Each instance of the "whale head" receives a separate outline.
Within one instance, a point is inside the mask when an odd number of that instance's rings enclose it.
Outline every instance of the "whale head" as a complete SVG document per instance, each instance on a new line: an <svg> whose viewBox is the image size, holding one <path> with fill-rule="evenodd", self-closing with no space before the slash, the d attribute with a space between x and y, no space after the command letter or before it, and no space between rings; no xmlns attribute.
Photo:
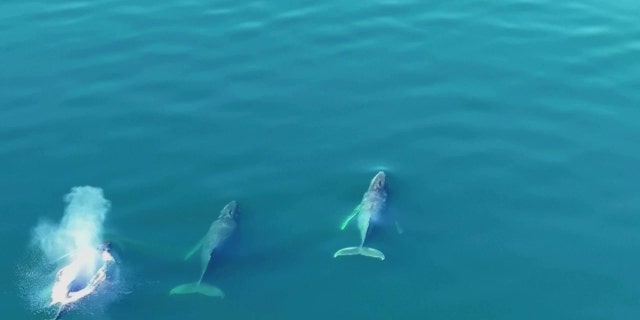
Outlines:
<svg viewBox="0 0 640 320"><path fill-rule="evenodd" d="M220 216L219 214L219 219L230 219L235 220L235 219L237 215L237 202L234 200L225 205L225 206L221 211Z"/></svg>
<svg viewBox="0 0 640 320"><path fill-rule="evenodd" d="M385 189L386 185L386 175L383 171L379 171L370 182L369 191L382 191Z"/></svg>

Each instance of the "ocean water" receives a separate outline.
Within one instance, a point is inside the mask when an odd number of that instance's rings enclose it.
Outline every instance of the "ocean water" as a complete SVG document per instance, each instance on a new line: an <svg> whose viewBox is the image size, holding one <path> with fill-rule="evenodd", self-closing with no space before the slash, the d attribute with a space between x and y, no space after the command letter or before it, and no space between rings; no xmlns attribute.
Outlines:
<svg viewBox="0 0 640 320"><path fill-rule="evenodd" d="M633 1L306 1L131 1L7 0L0 2L0 202L2 246L0 304L4 319L48 319L30 295L42 283L30 280L33 273L46 270L32 244L33 231L43 218L59 222L65 211L64 197L75 185L100 187L111 204L104 225L106 239L113 241L122 283L117 298L70 312L65 319L629 319L640 317L640 44L640 3ZM224 289L225 299L167 294L174 285L195 280L200 272L198 260L183 261L184 254L201 238L222 207L233 198L240 204L239 232L221 256L216 256L205 280ZM378 225L367 244L385 252L386 261L358 257L332 258L337 249L359 243L354 225L341 232L339 225L358 203L376 171L386 170L390 187L386 215L396 217L404 232L399 235L388 218Z"/></svg>

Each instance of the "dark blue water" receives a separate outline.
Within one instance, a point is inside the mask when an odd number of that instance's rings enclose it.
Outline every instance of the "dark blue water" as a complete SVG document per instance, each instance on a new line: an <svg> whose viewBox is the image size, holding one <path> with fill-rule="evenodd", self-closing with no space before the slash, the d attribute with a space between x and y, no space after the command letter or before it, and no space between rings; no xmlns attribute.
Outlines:
<svg viewBox="0 0 640 320"><path fill-rule="evenodd" d="M67 319L326 319L629 319L640 315L640 202L638 194L640 147L640 4L632 1L486 1L244 2L232 1L1 1L0 5L0 193L1 233L5 242L0 270L2 314L11 319L46 319L46 314L33 296L35 289L49 283L33 281L32 273L55 272L55 266L39 263L39 251L29 244L40 219L60 220L66 208L62 198L75 186L89 185L101 188L112 205L103 226L117 253L122 279L117 297L102 305L100 299L67 315ZM171 287L198 278L198 260L183 261L184 254L200 239L225 203L237 199L241 210L237 237L223 256L216 260L205 280L225 289L225 299L168 295ZM339 225L358 203L377 170L387 171L389 184L388 214L397 217L405 233L398 234L391 222L378 226L368 243L386 253L384 262L359 257L331 258L336 249L359 243L355 225L340 233Z"/></svg>

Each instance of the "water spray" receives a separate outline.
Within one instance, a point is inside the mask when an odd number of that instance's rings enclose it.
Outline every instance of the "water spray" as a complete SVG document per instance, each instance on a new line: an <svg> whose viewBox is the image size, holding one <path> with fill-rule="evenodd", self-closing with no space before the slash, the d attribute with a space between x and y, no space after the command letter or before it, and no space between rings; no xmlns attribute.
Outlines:
<svg viewBox="0 0 640 320"><path fill-rule="evenodd" d="M57 307L56 320L60 317L62 313L89 295L94 296L98 289L102 287L110 271L109 267L115 263L108 247L103 244L103 225L110 207L110 202L104 197L102 189L89 186L73 187L70 192L64 198L66 205L63 217L58 224L47 220L41 220L32 232L32 245L38 249L41 259L23 273L31 275L23 289L23 294L31 299L31 306L39 310ZM48 293L45 298L43 291Z"/></svg>

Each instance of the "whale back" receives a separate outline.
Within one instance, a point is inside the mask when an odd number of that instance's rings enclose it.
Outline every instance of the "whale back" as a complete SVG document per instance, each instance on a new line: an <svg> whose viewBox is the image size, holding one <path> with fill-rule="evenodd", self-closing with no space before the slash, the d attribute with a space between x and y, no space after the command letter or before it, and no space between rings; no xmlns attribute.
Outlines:
<svg viewBox="0 0 640 320"><path fill-rule="evenodd" d="M386 174L380 170L372 180L368 189L363 196L360 206L360 213L358 219L358 225L361 230L368 230L371 219L374 222L378 221L382 211L383 211L386 201L387 196L386 187Z"/></svg>
<svg viewBox="0 0 640 320"><path fill-rule="evenodd" d="M213 251L220 246L230 237L237 227L236 216L237 218L237 205L236 201L231 201L222 209L220 214L216 220L211 225L205 237L201 253L201 258L203 265L207 265Z"/></svg>

